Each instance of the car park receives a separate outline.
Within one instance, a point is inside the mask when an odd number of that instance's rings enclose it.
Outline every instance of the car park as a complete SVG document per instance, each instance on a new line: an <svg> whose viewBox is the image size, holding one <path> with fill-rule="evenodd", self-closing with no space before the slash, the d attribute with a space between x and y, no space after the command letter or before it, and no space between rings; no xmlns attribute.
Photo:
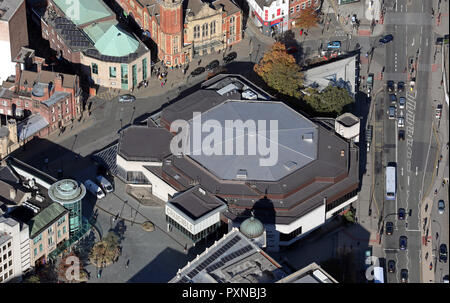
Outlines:
<svg viewBox="0 0 450 303"><path fill-rule="evenodd" d="M403 81L399 81L401 82L398 82L397 87L397 91L399 92L403 92L405 88L405 83Z"/></svg>
<svg viewBox="0 0 450 303"><path fill-rule="evenodd" d="M400 141L404 141L405 139L405 131L403 130L399 130L398 136L398 140Z"/></svg>
<svg viewBox="0 0 450 303"><path fill-rule="evenodd" d="M393 222L386 222L386 235L392 235L394 230L394 226Z"/></svg>
<svg viewBox="0 0 450 303"><path fill-rule="evenodd" d="M443 214L445 210L445 204L444 200L439 200L438 203L438 210L439 214Z"/></svg>
<svg viewBox="0 0 450 303"><path fill-rule="evenodd" d="M400 97L399 100L399 107L400 109L404 109L406 104L406 98L404 97Z"/></svg>
<svg viewBox="0 0 450 303"><path fill-rule="evenodd" d="M400 274L400 278L402 283L407 283L408 281L408 270L406 269L402 269Z"/></svg>
<svg viewBox="0 0 450 303"><path fill-rule="evenodd" d="M223 59L224 62L227 63L231 62L232 61L237 58L237 54L236 52L232 52L230 53L226 56Z"/></svg>
<svg viewBox="0 0 450 303"><path fill-rule="evenodd" d="M218 67L220 63L219 62L218 60L215 60L211 62L205 67L206 71L212 70L217 67Z"/></svg>
<svg viewBox="0 0 450 303"><path fill-rule="evenodd" d="M390 94L389 97L391 103L396 104L397 102L397 98L395 94Z"/></svg>
<svg viewBox="0 0 450 303"><path fill-rule="evenodd" d="M445 263L447 262L447 248L446 244L442 244L440 245L439 254L439 261Z"/></svg>
<svg viewBox="0 0 450 303"><path fill-rule="evenodd" d="M380 43L384 44L388 43L393 40L393 36L392 34L388 34L381 38L379 40Z"/></svg>
<svg viewBox="0 0 450 303"><path fill-rule="evenodd" d="M404 127L404 117L398 117L398 127Z"/></svg>
<svg viewBox="0 0 450 303"><path fill-rule="evenodd" d="M328 43L327 46L328 49L339 49L341 46L341 42L339 41L332 41Z"/></svg>
<svg viewBox="0 0 450 303"><path fill-rule="evenodd" d="M126 94L119 96L119 102L134 102L136 100L135 96L134 96L130 94Z"/></svg>
<svg viewBox="0 0 450 303"><path fill-rule="evenodd" d="M387 82L387 88L389 93L393 93L395 90L395 86L394 81L390 80L388 81Z"/></svg>
<svg viewBox="0 0 450 303"><path fill-rule="evenodd" d="M395 273L396 266L395 266L396 264L394 260L389 260L388 263L388 272L391 273Z"/></svg>
<svg viewBox="0 0 450 303"><path fill-rule="evenodd" d="M394 106L390 106L389 109L388 113L389 115L389 119L395 119L396 117L396 107Z"/></svg>
<svg viewBox="0 0 450 303"><path fill-rule="evenodd" d="M404 220L405 218L406 213L404 208L399 208L398 211L398 219L400 220Z"/></svg>
<svg viewBox="0 0 450 303"><path fill-rule="evenodd" d="M405 236L400 236L399 241L399 246L400 250L406 250L407 248L407 237Z"/></svg>
<svg viewBox="0 0 450 303"><path fill-rule="evenodd" d="M205 72L206 69L203 67L197 67L196 69L191 72L191 76L196 76L200 75Z"/></svg>

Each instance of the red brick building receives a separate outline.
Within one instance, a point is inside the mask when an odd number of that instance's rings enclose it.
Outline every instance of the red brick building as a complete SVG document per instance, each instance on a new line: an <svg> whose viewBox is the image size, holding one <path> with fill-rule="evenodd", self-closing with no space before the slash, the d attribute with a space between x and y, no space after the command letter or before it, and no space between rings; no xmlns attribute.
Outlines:
<svg viewBox="0 0 450 303"><path fill-rule="evenodd" d="M123 11L123 15L134 20L158 47L158 58L163 61L166 66L172 66L183 65L189 62L195 57L221 50L222 51L234 44L239 43L242 39L242 10L230 0L217 0L213 2L204 2L200 0L116 0L117 3Z"/></svg>
<svg viewBox="0 0 450 303"><path fill-rule="evenodd" d="M300 16L301 10L302 10L308 7L314 7L315 9L319 8L321 4L321 0L289 0L289 29L293 29L295 26L295 19L296 19Z"/></svg>

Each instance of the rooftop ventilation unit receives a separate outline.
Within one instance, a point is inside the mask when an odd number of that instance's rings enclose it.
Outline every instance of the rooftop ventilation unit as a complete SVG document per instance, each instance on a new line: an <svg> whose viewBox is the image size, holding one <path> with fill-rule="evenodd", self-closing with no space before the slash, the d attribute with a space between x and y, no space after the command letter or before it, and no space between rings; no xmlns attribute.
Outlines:
<svg viewBox="0 0 450 303"><path fill-rule="evenodd" d="M343 150L341 150L341 157L344 157L345 155L345 151Z"/></svg>
<svg viewBox="0 0 450 303"><path fill-rule="evenodd" d="M293 161L288 161L284 163L284 166L286 170L291 171L297 166L297 163Z"/></svg>
<svg viewBox="0 0 450 303"><path fill-rule="evenodd" d="M165 160L164 161L165 165L171 165L172 164L172 160L171 159L167 159Z"/></svg>
<svg viewBox="0 0 450 303"><path fill-rule="evenodd" d="M242 94L242 98L250 100L256 100L257 98L257 94L251 90L249 89L245 90Z"/></svg>
<svg viewBox="0 0 450 303"><path fill-rule="evenodd" d="M36 206L31 204L28 202L24 202L23 205L24 206L28 208L34 212L35 214L39 212L40 208Z"/></svg>
<svg viewBox="0 0 450 303"><path fill-rule="evenodd" d="M42 202L46 199L44 197L40 195L36 195L35 199L40 202Z"/></svg>
<svg viewBox="0 0 450 303"><path fill-rule="evenodd" d="M206 191L204 189L200 188L198 189L201 194L206 195Z"/></svg>
<svg viewBox="0 0 450 303"><path fill-rule="evenodd" d="M243 169L240 169L237 173L236 177L239 179L247 179L247 170Z"/></svg>
<svg viewBox="0 0 450 303"><path fill-rule="evenodd" d="M227 95L227 93L229 93L238 89L238 88L235 84L231 83L232 84L229 84L222 88L218 90L217 89L217 93L223 96L223 95Z"/></svg>
<svg viewBox="0 0 450 303"><path fill-rule="evenodd" d="M312 142L313 140L313 133L307 133L303 134L302 138L304 142L305 141Z"/></svg>

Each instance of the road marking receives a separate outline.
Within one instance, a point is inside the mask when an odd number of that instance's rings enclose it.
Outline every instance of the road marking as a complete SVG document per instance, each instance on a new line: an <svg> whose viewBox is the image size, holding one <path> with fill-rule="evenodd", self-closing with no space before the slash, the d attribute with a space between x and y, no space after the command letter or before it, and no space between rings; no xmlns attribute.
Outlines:
<svg viewBox="0 0 450 303"><path fill-rule="evenodd" d="M415 39L414 37L411 45L412 46L414 46L415 40Z"/></svg>
<svg viewBox="0 0 450 303"><path fill-rule="evenodd" d="M426 40L426 46L428 46L428 37Z"/></svg>
<svg viewBox="0 0 450 303"><path fill-rule="evenodd" d="M401 176L403 176L403 167L401 167Z"/></svg>
<svg viewBox="0 0 450 303"><path fill-rule="evenodd" d="M416 165L416 177L418 174L418 167Z"/></svg>
<svg viewBox="0 0 450 303"><path fill-rule="evenodd" d="M410 177L408 174L407 179L407 183L409 187L410 184Z"/></svg>

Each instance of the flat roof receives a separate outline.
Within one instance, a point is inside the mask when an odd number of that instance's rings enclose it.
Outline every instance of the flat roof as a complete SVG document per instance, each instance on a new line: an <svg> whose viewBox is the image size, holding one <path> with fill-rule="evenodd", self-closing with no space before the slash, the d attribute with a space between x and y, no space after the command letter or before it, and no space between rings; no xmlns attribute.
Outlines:
<svg viewBox="0 0 450 303"><path fill-rule="evenodd" d="M15 13L25 0L3 0L1 1L0 2L0 20L3 21L9 21Z"/></svg>
<svg viewBox="0 0 450 303"><path fill-rule="evenodd" d="M316 263L311 263L311 264L299 270L280 280L275 283L339 283Z"/></svg>

